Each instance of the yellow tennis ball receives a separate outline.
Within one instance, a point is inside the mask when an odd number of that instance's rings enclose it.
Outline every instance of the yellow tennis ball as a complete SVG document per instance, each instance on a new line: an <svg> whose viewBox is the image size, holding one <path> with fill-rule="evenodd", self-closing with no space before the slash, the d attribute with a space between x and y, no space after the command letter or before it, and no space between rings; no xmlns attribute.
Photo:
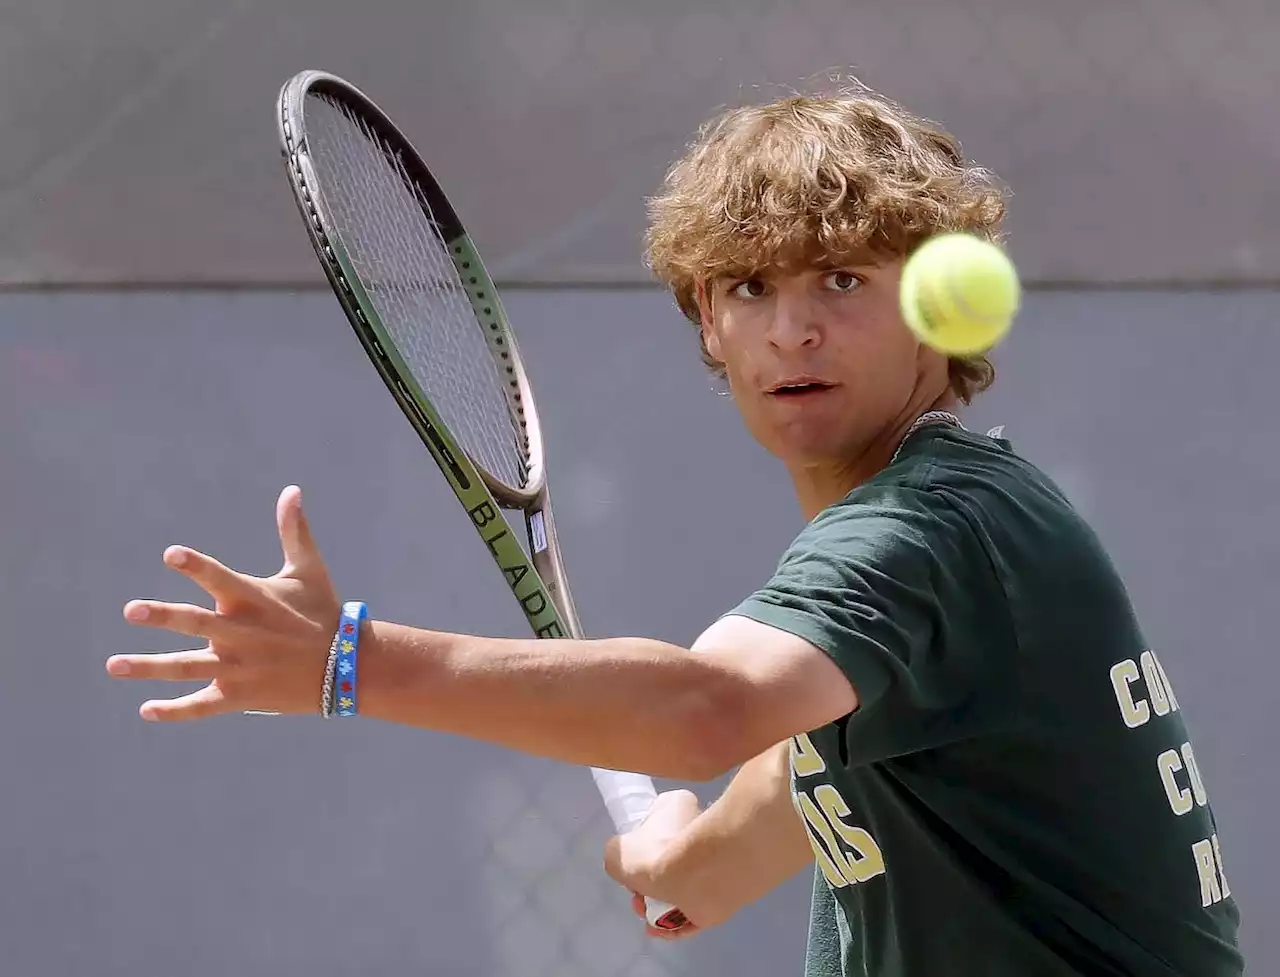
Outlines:
<svg viewBox="0 0 1280 977"><path fill-rule="evenodd" d="M900 289L900 306L905 323L925 344L947 355L973 355L988 351L1006 337L1020 305L1020 281L1013 263L999 246L969 234L948 233L929 239L912 254L904 266Z"/></svg>

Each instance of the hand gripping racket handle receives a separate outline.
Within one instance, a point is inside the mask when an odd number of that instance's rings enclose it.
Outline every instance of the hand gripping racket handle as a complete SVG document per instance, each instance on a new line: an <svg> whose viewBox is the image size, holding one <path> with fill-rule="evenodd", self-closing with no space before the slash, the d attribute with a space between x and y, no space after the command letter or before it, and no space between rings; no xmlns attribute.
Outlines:
<svg viewBox="0 0 1280 977"><path fill-rule="evenodd" d="M592 768L592 772L607 809L619 834L627 833L643 821L658 795L652 781L647 775ZM678 908L667 903L646 898L646 919L652 927L670 932L678 931L688 925L688 920Z"/></svg>

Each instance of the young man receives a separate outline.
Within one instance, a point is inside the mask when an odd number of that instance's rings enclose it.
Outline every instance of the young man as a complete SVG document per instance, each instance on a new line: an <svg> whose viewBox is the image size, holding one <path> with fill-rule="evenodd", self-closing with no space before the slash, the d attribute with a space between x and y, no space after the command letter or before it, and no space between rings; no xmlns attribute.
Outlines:
<svg viewBox="0 0 1280 977"><path fill-rule="evenodd" d="M375 620L363 626L359 662L360 711L373 718L466 735L569 762L703 780L743 765L724 795L704 813L688 792L665 794L643 827L608 844L607 871L630 890L678 904L698 927L712 926L810 863L816 863L807 974L900 977L1238 976L1244 970L1235 942L1237 920L1213 819L1176 697L1100 544L1053 484L1002 440L966 431L953 412L992 381L986 360L950 361L917 343L898 315L901 262L926 237L947 229L997 237L1005 202L988 173L967 163L952 138L874 93L861 89L731 111L705 128L653 201L649 262L699 329L706 361L724 375L749 431L788 468L807 522L768 583L704 631L691 650L637 637L590 641L506 640L426 631ZM184 720L249 709L314 713L340 608L293 487L276 509L286 564L273 578L251 578L187 548L171 547L164 559L214 596L214 610L140 599L125 606L126 620L207 639L201 650L110 658L111 675L209 683L191 695L143 704L145 719Z"/></svg>

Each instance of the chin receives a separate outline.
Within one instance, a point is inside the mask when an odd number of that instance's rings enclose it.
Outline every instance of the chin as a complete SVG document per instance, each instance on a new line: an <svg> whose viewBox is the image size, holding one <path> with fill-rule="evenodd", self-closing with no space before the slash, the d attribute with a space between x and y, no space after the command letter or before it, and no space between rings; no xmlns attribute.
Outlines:
<svg viewBox="0 0 1280 977"><path fill-rule="evenodd" d="M775 432L768 441L762 441L763 447L789 467L795 469L820 468L842 463L857 455L859 451L857 440L847 437L834 437L831 432L800 431L793 430L784 432Z"/></svg>

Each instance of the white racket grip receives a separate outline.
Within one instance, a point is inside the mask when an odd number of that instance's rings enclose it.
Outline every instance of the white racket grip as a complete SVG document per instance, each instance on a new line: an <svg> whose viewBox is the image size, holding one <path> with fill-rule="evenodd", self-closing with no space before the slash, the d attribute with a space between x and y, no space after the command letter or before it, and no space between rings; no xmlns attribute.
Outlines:
<svg viewBox="0 0 1280 977"><path fill-rule="evenodd" d="M592 768L592 774L618 834L628 833L642 822L656 799L657 793L651 778L642 774ZM646 919L651 926L668 931L680 930L688 920L679 909L667 903L646 898Z"/></svg>

